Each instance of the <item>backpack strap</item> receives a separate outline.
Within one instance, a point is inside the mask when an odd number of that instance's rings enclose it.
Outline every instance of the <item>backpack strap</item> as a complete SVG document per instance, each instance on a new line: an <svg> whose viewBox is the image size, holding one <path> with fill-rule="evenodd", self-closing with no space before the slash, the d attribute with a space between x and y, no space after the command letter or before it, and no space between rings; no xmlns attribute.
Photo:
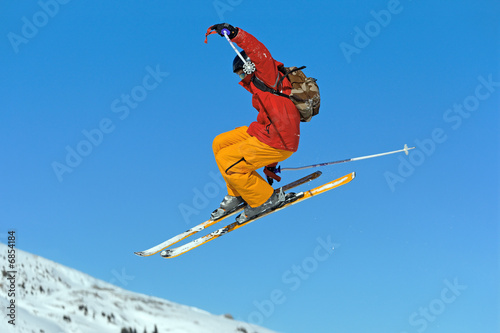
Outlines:
<svg viewBox="0 0 500 333"><path fill-rule="evenodd" d="M283 77L281 77L276 86L279 86L281 84L285 77L289 78L288 77L288 75L296 71L301 70L305 68L306 68L306 66L302 66L294 69L287 72L282 65L280 68L280 72L282 68L283 69L282 73L284 74Z"/></svg>
<svg viewBox="0 0 500 333"><path fill-rule="evenodd" d="M267 92L286 97L288 97L287 95L283 94L275 89L269 87L261 80L255 75L254 75L251 80L251 81L255 86L257 88L262 91Z"/></svg>
<svg viewBox="0 0 500 333"><path fill-rule="evenodd" d="M261 80L255 75L253 75L251 80L255 87L265 92L269 92L282 97L290 98L290 96L282 93L276 89L269 87ZM283 67L285 66L281 66L277 69L284 75L276 81L278 82L274 85L277 89L281 84L286 76L288 79L288 75L296 71L306 68L306 66L299 67L292 70L288 71Z"/></svg>

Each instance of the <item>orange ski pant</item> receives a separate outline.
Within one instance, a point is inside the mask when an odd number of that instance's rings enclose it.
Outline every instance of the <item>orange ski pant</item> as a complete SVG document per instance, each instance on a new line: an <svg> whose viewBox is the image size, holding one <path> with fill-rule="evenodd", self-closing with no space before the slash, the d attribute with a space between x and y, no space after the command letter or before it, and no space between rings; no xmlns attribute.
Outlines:
<svg viewBox="0 0 500 333"><path fill-rule="evenodd" d="M225 180L229 195L234 196L241 196L247 204L254 208L259 206L266 202L273 195L274 190L263 177L261 177L255 170L276 162L280 162L291 156L293 152L277 149L259 141L256 137L251 136L247 132L248 127L244 126L218 135L214 140L212 146L216 162L222 175Z"/></svg>

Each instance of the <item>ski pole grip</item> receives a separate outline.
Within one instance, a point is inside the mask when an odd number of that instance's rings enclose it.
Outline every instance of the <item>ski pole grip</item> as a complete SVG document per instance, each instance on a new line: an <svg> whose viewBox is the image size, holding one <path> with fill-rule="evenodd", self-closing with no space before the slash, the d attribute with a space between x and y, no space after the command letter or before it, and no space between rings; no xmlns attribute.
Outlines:
<svg viewBox="0 0 500 333"><path fill-rule="evenodd" d="M264 174L268 177L273 179L279 182L281 181L281 177L276 174L270 170L266 168L264 168Z"/></svg>
<svg viewBox="0 0 500 333"><path fill-rule="evenodd" d="M228 36L230 35L230 31L226 28L223 28L221 31L222 35L226 35Z"/></svg>

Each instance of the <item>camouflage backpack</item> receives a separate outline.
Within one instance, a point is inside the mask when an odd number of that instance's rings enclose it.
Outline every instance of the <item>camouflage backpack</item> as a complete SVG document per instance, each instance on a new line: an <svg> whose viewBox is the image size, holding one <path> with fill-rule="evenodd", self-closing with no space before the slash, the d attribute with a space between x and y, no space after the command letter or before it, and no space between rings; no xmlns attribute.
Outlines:
<svg viewBox="0 0 500 333"><path fill-rule="evenodd" d="M270 92L277 95L291 99L299 111L302 122L309 122L313 117L319 113L320 103L320 97L319 88L316 82L316 79L308 77L302 71L306 66L298 67L286 67L282 66L277 68L283 75L274 87L279 87L282 81L286 77L288 77L292 87L290 95L287 95L267 86L259 79L255 76L253 76L252 81L257 88L263 91Z"/></svg>

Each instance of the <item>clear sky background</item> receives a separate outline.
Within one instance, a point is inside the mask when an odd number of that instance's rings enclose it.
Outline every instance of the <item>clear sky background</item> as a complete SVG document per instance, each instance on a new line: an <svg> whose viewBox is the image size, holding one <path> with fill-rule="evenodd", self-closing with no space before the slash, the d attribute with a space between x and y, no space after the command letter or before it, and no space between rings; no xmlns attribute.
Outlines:
<svg viewBox="0 0 500 333"><path fill-rule="evenodd" d="M281 332L438 332L443 333L498 332L500 326L499 209L500 3L496 1L425 1L421 0L311 1L218 0L214 1L2 1L0 8L1 103L0 108L0 204L1 242L6 242L7 230L16 230L18 248L43 256L128 289L202 308L216 314L231 313L237 319L253 322ZM133 251L144 250L205 220L225 195L210 148L215 135L252 122L256 116L249 93L239 86L230 66L235 55L225 40L215 35L203 44L207 27L225 21L245 29L265 44L276 59L288 65L307 65L306 73L318 79L322 96L321 114L303 126L299 151L281 166L299 166L401 149L405 143L417 147L408 157L400 154L323 168L323 175L304 190L356 170L357 178L350 184L266 218L174 259L135 257ZM283 172L283 183L288 183L310 172ZM327 252L322 243L334 244L335 250Z"/></svg>

